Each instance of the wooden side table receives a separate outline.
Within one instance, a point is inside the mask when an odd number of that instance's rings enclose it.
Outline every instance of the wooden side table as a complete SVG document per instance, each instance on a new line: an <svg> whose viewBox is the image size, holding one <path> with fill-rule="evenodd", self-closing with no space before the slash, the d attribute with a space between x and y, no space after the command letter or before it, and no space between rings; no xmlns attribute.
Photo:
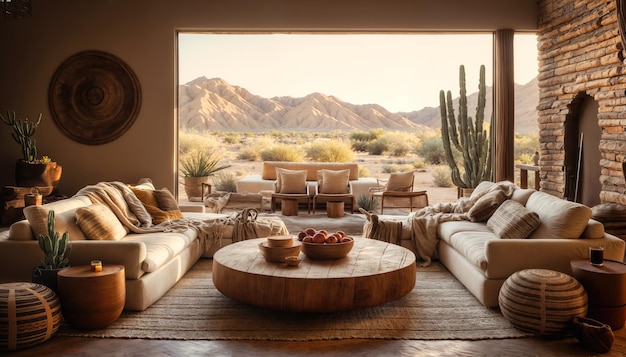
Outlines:
<svg viewBox="0 0 626 357"><path fill-rule="evenodd" d="M599 267L593 266L590 264L588 259L575 259L570 262L573 275L584 287L588 296L588 310L587 317L597 320L610 325L613 330L621 329L624 325L626 320L626 265L616 261L604 260L604 265Z"/></svg>
<svg viewBox="0 0 626 357"><path fill-rule="evenodd" d="M63 316L70 326L79 329L87 329L91 330L107 327L118 319L124 307L126 294L125 289L125 270L123 265L110 265L104 264L101 272L93 272L89 265L72 267L61 270L58 274L58 292L61 302Z"/></svg>
<svg viewBox="0 0 626 357"><path fill-rule="evenodd" d="M330 218L339 218L344 216L344 201L328 201L327 204L327 216Z"/></svg>

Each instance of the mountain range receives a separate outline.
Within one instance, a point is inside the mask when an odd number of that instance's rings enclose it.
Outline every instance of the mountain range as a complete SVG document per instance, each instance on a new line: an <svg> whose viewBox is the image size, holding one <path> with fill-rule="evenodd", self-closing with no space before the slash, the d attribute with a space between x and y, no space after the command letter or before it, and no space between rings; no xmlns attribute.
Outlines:
<svg viewBox="0 0 626 357"><path fill-rule="evenodd" d="M294 98L289 96L266 98L251 93L244 88L231 84L220 78L200 77L179 86L179 117L181 130L202 132L208 131L262 132L275 130L290 131L314 131L323 132L339 130L348 131L359 130L366 131L373 128L381 128L389 130L404 130L408 131L437 129L441 127L439 107L426 107L417 111L393 113L376 104L353 104L343 101L337 97L316 92L300 98ZM538 98L537 78L524 85L515 85L515 104L516 132L523 134L537 132L536 109ZM491 88L487 87L486 121L490 121L492 104ZM468 95L469 112L473 117L478 92ZM458 96L454 101L455 112L458 105Z"/></svg>

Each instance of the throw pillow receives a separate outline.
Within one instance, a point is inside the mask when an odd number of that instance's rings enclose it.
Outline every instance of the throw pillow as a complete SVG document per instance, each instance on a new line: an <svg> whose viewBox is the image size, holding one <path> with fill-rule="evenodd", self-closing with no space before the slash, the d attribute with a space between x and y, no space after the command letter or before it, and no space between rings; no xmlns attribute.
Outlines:
<svg viewBox="0 0 626 357"><path fill-rule="evenodd" d="M75 207L64 211L55 211L55 231L59 232L61 235L66 231L68 232L70 240L86 240L85 236L77 224L75 218L75 212L79 207ZM24 208L23 212L30 225L30 226L34 240L41 234L46 235L48 232L47 220L48 222L48 213L49 209L42 206L32 205Z"/></svg>
<svg viewBox="0 0 626 357"><path fill-rule="evenodd" d="M135 187L131 187L131 189L142 203L146 210L152 218L152 224L159 224L165 221L183 218L182 212L179 209L167 211L160 208L157 200L154 193L157 191L146 189L140 189Z"/></svg>
<svg viewBox="0 0 626 357"><path fill-rule="evenodd" d="M318 183L319 187L319 192L323 194L343 194L349 192L349 179L350 171L349 169L343 170L326 170L321 170L321 178Z"/></svg>
<svg viewBox="0 0 626 357"><path fill-rule="evenodd" d="M278 193L297 194L306 193L306 184L307 170L291 170L276 168L277 174L276 192Z"/></svg>
<svg viewBox="0 0 626 357"><path fill-rule="evenodd" d="M135 216L141 227L145 227L147 228L152 226L152 218L145 208L143 204L130 188L123 192L123 196L128 205L129 209ZM135 224L135 222L132 223Z"/></svg>
<svg viewBox="0 0 626 357"><path fill-rule="evenodd" d="M413 185L414 177L414 171L409 171L401 173L391 173L388 181L386 191L396 191L407 192L411 190Z"/></svg>
<svg viewBox="0 0 626 357"><path fill-rule="evenodd" d="M493 191L486 194L479 198L468 211L468 216L472 222L486 222L498 208L501 203L505 201L506 197L503 191Z"/></svg>
<svg viewBox="0 0 626 357"><path fill-rule="evenodd" d="M152 192L158 204L158 207L165 211L169 211L180 210L179 206L176 199L170 191L166 188L162 188L161 190L156 190Z"/></svg>
<svg viewBox="0 0 626 357"><path fill-rule="evenodd" d="M505 200L498 208L487 222L487 227L491 229L495 234L501 238L514 238L523 239L528 237L541 223L539 217L536 213L530 211L519 203L512 200Z"/></svg>
<svg viewBox="0 0 626 357"><path fill-rule="evenodd" d="M123 226L115 215L106 205L100 204L95 204L90 206L78 208L75 213L77 223L80 228L88 239L93 240L119 240L126 236L128 232L127 228Z"/></svg>

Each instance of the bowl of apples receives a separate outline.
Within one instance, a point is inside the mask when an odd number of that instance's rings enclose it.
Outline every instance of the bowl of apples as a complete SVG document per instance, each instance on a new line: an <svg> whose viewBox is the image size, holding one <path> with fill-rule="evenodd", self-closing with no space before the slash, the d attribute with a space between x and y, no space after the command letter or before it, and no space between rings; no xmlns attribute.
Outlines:
<svg viewBox="0 0 626 357"><path fill-rule="evenodd" d="M323 229L319 230L312 228L307 228L298 234L298 239L302 244L302 252L307 258L315 260L333 260L342 258L348 255L352 249L354 244L354 239L346 235L343 231L339 231L331 233Z"/></svg>

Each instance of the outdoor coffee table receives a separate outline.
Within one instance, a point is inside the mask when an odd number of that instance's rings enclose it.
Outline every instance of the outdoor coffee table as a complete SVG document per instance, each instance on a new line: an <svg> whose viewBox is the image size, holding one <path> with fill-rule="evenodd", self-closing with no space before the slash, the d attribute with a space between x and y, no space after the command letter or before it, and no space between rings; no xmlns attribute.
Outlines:
<svg viewBox="0 0 626 357"><path fill-rule="evenodd" d="M366 308L386 303L405 296L413 289L416 281L416 261L413 252L400 246L366 238L356 238L353 249L345 258L327 261L309 259L301 253L302 260L298 267L290 267L281 263L267 263L260 253L257 245L266 238L260 238L235 243L219 249L214 256L212 273L214 286L224 295L237 301L260 307L293 312L330 312Z"/></svg>

